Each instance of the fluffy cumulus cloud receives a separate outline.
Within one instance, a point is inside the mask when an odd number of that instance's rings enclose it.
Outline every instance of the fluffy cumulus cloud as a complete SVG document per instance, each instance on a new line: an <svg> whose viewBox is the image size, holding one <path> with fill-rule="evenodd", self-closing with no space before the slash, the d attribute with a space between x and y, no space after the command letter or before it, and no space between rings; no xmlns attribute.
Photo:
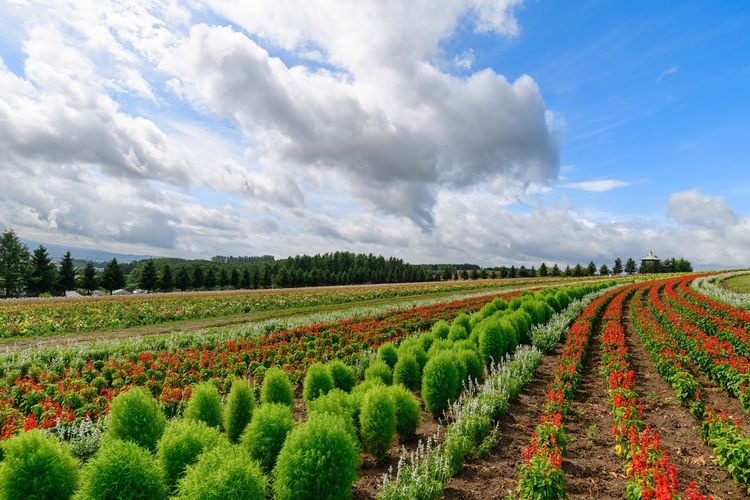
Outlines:
<svg viewBox="0 0 750 500"><path fill-rule="evenodd" d="M559 132L532 75L509 79L495 69L477 66L478 46L447 54L443 43L466 29L501 40L516 37L522 30L515 16L522 0L454 0L405 2L394 0L307 2L209 0L183 3L172 0L42 0L0 7L8 33L17 38L17 48L0 53L0 225L14 227L22 236L43 241L165 255L288 254L346 249L402 256L413 261L503 263L571 262L620 254L636 256L650 246L666 254L681 255L680 245L692 239L705 251L705 264L746 260L748 220L733 213L722 199L691 191L671 195L667 215L655 226L653 221L602 221L571 208L544 207L539 199L554 190L559 180ZM625 180L605 179L569 183L563 187L600 193L631 185ZM658 245L666 233L671 243Z"/></svg>

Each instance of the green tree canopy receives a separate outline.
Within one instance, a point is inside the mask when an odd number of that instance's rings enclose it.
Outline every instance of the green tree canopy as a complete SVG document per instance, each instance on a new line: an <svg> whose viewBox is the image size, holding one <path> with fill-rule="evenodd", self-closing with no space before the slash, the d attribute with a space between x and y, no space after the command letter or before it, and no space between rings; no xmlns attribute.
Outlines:
<svg viewBox="0 0 750 500"><path fill-rule="evenodd" d="M36 296L45 293L51 293L55 284L57 276L57 269L48 254L46 248L41 245L35 249L32 255L30 263L30 272L27 289L29 294Z"/></svg>
<svg viewBox="0 0 750 500"><path fill-rule="evenodd" d="M81 282L82 288L86 290L90 293L98 288L98 280L96 270L92 262L87 262L86 266L85 266Z"/></svg>
<svg viewBox="0 0 750 500"><path fill-rule="evenodd" d="M111 293L113 291L121 288L125 285L125 281L122 270L116 258L113 258L106 266L101 275L100 281L103 288Z"/></svg>
<svg viewBox="0 0 750 500"><path fill-rule="evenodd" d="M28 274L29 252L27 246L22 244L12 229L7 229L0 238L0 289L5 297L18 297L23 293Z"/></svg>
<svg viewBox="0 0 750 500"><path fill-rule="evenodd" d="M76 271L74 263L69 250L64 255L60 262L58 282L58 288L63 292L70 290L74 290L76 287Z"/></svg>
<svg viewBox="0 0 750 500"><path fill-rule="evenodd" d="M153 261L149 259L146 263L142 270L139 282L139 287L149 292L154 290L157 288L158 280L158 276L156 267Z"/></svg>

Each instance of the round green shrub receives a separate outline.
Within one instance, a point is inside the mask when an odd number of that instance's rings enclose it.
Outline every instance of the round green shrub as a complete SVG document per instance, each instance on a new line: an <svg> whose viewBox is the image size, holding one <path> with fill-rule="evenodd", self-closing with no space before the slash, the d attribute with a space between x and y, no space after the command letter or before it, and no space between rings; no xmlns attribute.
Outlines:
<svg viewBox="0 0 750 500"><path fill-rule="evenodd" d="M434 335L436 339L446 339L448 336L450 330L450 326L448 324L445 320L439 320L433 325L430 332Z"/></svg>
<svg viewBox="0 0 750 500"><path fill-rule="evenodd" d="M274 403L284 404L291 407L294 403L294 397L291 383L287 374L279 368L275 367L271 367L266 370L261 389L261 400L263 404Z"/></svg>
<svg viewBox="0 0 750 500"><path fill-rule="evenodd" d="M4 442L2 448L4 458L0 465L0 498L11 500L32 498L45 499L70 498L77 486L78 472L78 463L56 439L46 436L41 430L33 430L19 434Z"/></svg>
<svg viewBox="0 0 750 500"><path fill-rule="evenodd" d="M355 439L345 431L341 418L327 413L313 415L309 420L292 430L282 448L273 472L273 487L274 495L277 500L294 500L306 498L347 499L351 497L351 489L359 462L358 449Z"/></svg>
<svg viewBox="0 0 750 500"><path fill-rule="evenodd" d="M255 403L254 391L247 379L238 379L233 380L230 392L228 394L224 411L224 426L227 436L232 443L237 443L247 425L251 420Z"/></svg>
<svg viewBox="0 0 750 500"><path fill-rule="evenodd" d="M530 344L530 332L532 323L532 319L526 311L522 310L518 310L507 316L506 317L513 325L518 335L518 343L525 344Z"/></svg>
<svg viewBox="0 0 750 500"><path fill-rule="evenodd" d="M268 473L273 469L277 458L287 436L294 426L294 422L291 407L277 403L272 403L259 406L252 420L241 437L241 446L246 450L252 458L258 462L262 470Z"/></svg>
<svg viewBox="0 0 750 500"><path fill-rule="evenodd" d="M354 370L341 361L335 360L327 364L335 388L338 388L348 393L352 390L356 382Z"/></svg>
<svg viewBox="0 0 750 500"><path fill-rule="evenodd" d="M545 297L545 300L550 307L555 311L553 312L559 312L563 309L559 301L554 295L550 294Z"/></svg>
<svg viewBox="0 0 750 500"><path fill-rule="evenodd" d="M257 463L249 457L238 446L219 446L201 455L196 463L188 467L185 475L179 483L179 493L177 498L188 500L219 499L258 500L265 500L267 495L268 481Z"/></svg>
<svg viewBox="0 0 750 500"><path fill-rule="evenodd" d="M381 360L375 359L369 365L365 372L365 380L368 380L376 378L381 380L386 385L390 385L392 382L392 372L388 364Z"/></svg>
<svg viewBox="0 0 750 500"><path fill-rule="evenodd" d="M399 357L408 353L412 355L416 358L421 373L428 359L426 352L421 348L420 344L415 343L399 349Z"/></svg>
<svg viewBox="0 0 750 500"><path fill-rule="evenodd" d="M352 409L352 415L356 426L359 426L359 415L364 397L372 388L381 386L385 387L385 385L380 378L373 378L375 379L365 380L355 386L350 395L349 401Z"/></svg>
<svg viewBox="0 0 750 500"><path fill-rule="evenodd" d="M479 349L485 364L488 365L492 362L499 362L507 351L506 343L506 339L500 326L499 321L492 319L487 319L477 325L475 329L478 333Z"/></svg>
<svg viewBox="0 0 750 500"><path fill-rule="evenodd" d="M157 451L157 456L166 481L167 489L175 490L177 483L184 473L187 466L195 462L200 454L221 444L227 441L217 428L207 426L204 422L180 419L173 419L167 425L164 434L158 444Z"/></svg>
<svg viewBox="0 0 750 500"><path fill-rule="evenodd" d="M115 397L110 404L110 416L106 433L107 437L133 442L150 450L154 450L166 424L166 419L158 403L153 397L140 387L133 387Z"/></svg>
<svg viewBox="0 0 750 500"><path fill-rule="evenodd" d="M333 387L333 380L326 366L318 362L309 366L303 384L303 397L306 403L307 403L329 392Z"/></svg>
<svg viewBox="0 0 750 500"><path fill-rule="evenodd" d="M447 351L451 351L453 348L453 341L446 339L439 339L434 342L427 353L428 359L436 354L440 352Z"/></svg>
<svg viewBox="0 0 750 500"><path fill-rule="evenodd" d="M456 355L458 359L466 368L468 376L475 380L480 380L483 375L483 366L478 354L472 350L461 349L456 351Z"/></svg>
<svg viewBox="0 0 750 500"><path fill-rule="evenodd" d="M354 420L355 409L354 408L351 395L337 388L335 388L325 395L320 397L313 401L308 405L308 414L319 413L329 413L340 416L345 420L347 429L353 436L357 437L357 432Z"/></svg>
<svg viewBox="0 0 750 500"><path fill-rule="evenodd" d="M412 352L406 352L399 357L399 359L394 368L393 379L395 384L401 384L409 389L413 391L418 389L421 384L421 372L419 364L415 356Z"/></svg>
<svg viewBox="0 0 750 500"><path fill-rule="evenodd" d="M517 297L513 299L512 299L509 304L509 309L514 311L519 309L523 304L523 300L521 297Z"/></svg>
<svg viewBox="0 0 750 500"><path fill-rule="evenodd" d="M167 492L161 469L155 458L146 450L131 442L110 439L105 442L97 453L87 464L83 471L83 484L78 494L80 498L89 500L122 499L148 499L165 498Z"/></svg>
<svg viewBox="0 0 750 500"><path fill-rule="evenodd" d="M453 320L452 325L459 325L463 326L466 331L469 332L471 331L471 316L466 313L461 313Z"/></svg>
<svg viewBox="0 0 750 500"><path fill-rule="evenodd" d="M425 353L429 350L432 344L436 339L436 337L432 332L428 332L421 335L418 340L422 349Z"/></svg>
<svg viewBox="0 0 750 500"><path fill-rule="evenodd" d="M495 298L491 303L497 312L498 311L502 311L507 309L508 307L508 302L500 298Z"/></svg>
<svg viewBox="0 0 750 500"><path fill-rule="evenodd" d="M454 399L460 387L459 373L455 357L448 352L438 354L429 360L425 367L422 378L422 386L421 393L424 400L426 409L432 413L437 419L448 406L450 401Z"/></svg>
<svg viewBox="0 0 750 500"><path fill-rule="evenodd" d="M187 404L183 417L189 420L201 421L212 427L222 428L223 418L221 403L221 399L218 390L214 384L210 382L203 382L193 387L191 396Z"/></svg>
<svg viewBox="0 0 750 500"><path fill-rule="evenodd" d="M395 347L392 343L388 342L383 344L378 348L377 355L377 359L383 361L392 369L395 365L398 359L398 355L397 351Z"/></svg>
<svg viewBox="0 0 750 500"><path fill-rule="evenodd" d="M448 339L452 341L458 341L469 338L469 334L466 328L460 323L454 322L451 326L449 332Z"/></svg>
<svg viewBox="0 0 750 500"><path fill-rule="evenodd" d="M571 301L571 299L567 292L563 290L559 290L555 295L556 300L558 301L561 307L561 309L566 309Z"/></svg>
<svg viewBox="0 0 750 500"><path fill-rule="evenodd" d="M415 435L420 422L420 406L417 400L411 392L403 386L399 385L394 385L389 388L396 410L396 421L397 419L396 431L399 437L402 442L412 439Z"/></svg>
<svg viewBox="0 0 750 500"><path fill-rule="evenodd" d="M364 448L381 460L386 457L396 431L397 422L396 415L396 408L389 388L383 387L376 387L367 392L362 403L359 417L360 421L360 433Z"/></svg>

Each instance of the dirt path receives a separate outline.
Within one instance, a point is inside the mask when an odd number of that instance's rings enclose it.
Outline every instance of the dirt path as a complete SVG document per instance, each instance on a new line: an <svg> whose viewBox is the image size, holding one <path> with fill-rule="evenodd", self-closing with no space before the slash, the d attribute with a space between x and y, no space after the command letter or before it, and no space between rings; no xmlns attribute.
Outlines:
<svg viewBox="0 0 750 500"><path fill-rule="evenodd" d="M712 459L712 450L701 439L698 423L685 407L677 400L672 389L657 372L630 321L630 300L624 307L626 341L630 356L629 362L636 375L636 389L644 406L643 417L645 423L658 430L661 436L661 443L670 451L670 459L677 469L679 475L680 487L684 490L693 479L701 493L713 495L715 499L726 498L747 498L745 490L736 483L725 469L715 464Z"/></svg>
<svg viewBox="0 0 750 500"><path fill-rule="evenodd" d="M518 479L518 467L521 462L521 453L524 446L528 444L531 434L535 428L544 405L546 388L552 379L559 359L559 346L558 352L554 355L544 357L532 380L516 401L512 402L510 412L500 419L498 425L498 444L487 458L467 462L461 472L449 480L445 489L445 499L476 499L503 498L514 493Z"/></svg>
<svg viewBox="0 0 750 500"><path fill-rule="evenodd" d="M589 344L588 355L582 371L582 378L567 417L565 426L570 440L563 461L563 469L566 475L567 491L570 498L595 498L600 499L621 498L625 496L627 478L624 472L625 461L614 454L614 444L612 432L612 420L607 397L607 384L600 372L601 344L600 325L598 321L592 331L592 337Z"/></svg>

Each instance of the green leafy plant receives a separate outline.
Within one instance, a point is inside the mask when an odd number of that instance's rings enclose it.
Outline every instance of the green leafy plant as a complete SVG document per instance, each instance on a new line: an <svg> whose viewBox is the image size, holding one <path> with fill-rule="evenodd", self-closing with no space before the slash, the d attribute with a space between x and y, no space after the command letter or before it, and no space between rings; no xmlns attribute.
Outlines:
<svg viewBox="0 0 750 500"><path fill-rule="evenodd" d="M395 347L392 342L388 342L383 344L378 348L377 355L377 359L384 361L391 369L394 367L398 359L398 353Z"/></svg>
<svg viewBox="0 0 750 500"><path fill-rule="evenodd" d="M308 414L311 415L315 413L330 413L341 417L345 420L346 428L353 436L357 437L357 430L354 420L355 411L353 397L340 389L336 388L324 395L309 403L308 408Z"/></svg>
<svg viewBox="0 0 750 500"><path fill-rule="evenodd" d="M483 366L479 357L475 351L471 350L459 350L455 352L458 359L465 366L469 376L475 380L481 379L483 374Z"/></svg>
<svg viewBox="0 0 750 500"><path fill-rule="evenodd" d="M4 458L0 465L0 497L9 500L33 498L44 499L70 498L76 488L78 476L78 465L65 448L60 445L55 439L44 435L40 430L33 430L19 434L3 443L2 448Z"/></svg>
<svg viewBox="0 0 750 500"><path fill-rule="evenodd" d="M345 430L341 418L327 413L313 416L290 433L282 448L273 472L273 489L275 498L279 500L292 500L307 498L348 499L351 495L351 487L356 477L356 470L358 466L358 449L355 439Z"/></svg>
<svg viewBox="0 0 750 500"><path fill-rule="evenodd" d="M231 442L236 443L247 425L251 420L255 403L253 388L246 379L235 379L232 383L231 389L227 397L224 413L224 426L227 436Z"/></svg>
<svg viewBox="0 0 750 500"><path fill-rule="evenodd" d="M184 413L184 418L190 420L201 421L212 427L222 428L223 415L220 396L218 390L214 384L210 382L203 382L193 387L191 396Z"/></svg>
<svg viewBox="0 0 750 500"><path fill-rule="evenodd" d="M289 432L293 429L294 423L291 408L285 405L277 403L271 403L260 406L255 412L253 419L247 427L241 438L241 446L248 451L250 456L259 463L263 471L270 473L274 466L279 453Z"/></svg>
<svg viewBox="0 0 750 500"><path fill-rule="evenodd" d="M275 367L266 369L261 389L261 399L262 403L280 403L289 406L293 406L294 402L294 397L291 383L287 374L279 368Z"/></svg>
<svg viewBox="0 0 750 500"><path fill-rule="evenodd" d="M376 378L381 380L385 385L389 385L392 383L393 377L391 369L388 364L381 360L377 359L371 362L365 372L365 380L368 380Z"/></svg>
<svg viewBox="0 0 750 500"><path fill-rule="evenodd" d="M218 447L208 451L201 455L196 463L188 467L184 477L179 483L179 493L177 498L188 500L198 500L211 498L225 499L264 500L267 495L268 481L257 463L249 457L239 447L226 445Z"/></svg>
<svg viewBox="0 0 750 500"><path fill-rule="evenodd" d="M412 352L407 351L407 352L401 355L394 368L393 377L394 383L403 385L413 391L419 389L421 382L421 372L419 364L415 356Z"/></svg>
<svg viewBox="0 0 750 500"><path fill-rule="evenodd" d="M329 392L334 386L332 378L326 366L321 363L314 363L308 367L303 386L303 397L306 403L307 403Z"/></svg>
<svg viewBox="0 0 750 500"><path fill-rule="evenodd" d="M158 444L157 451L157 456L165 477L167 489L174 490L179 480L183 475L187 466L195 462L200 454L221 444L226 443L225 439L218 429L210 427L201 421L174 419L167 424L164 434Z"/></svg>
<svg viewBox="0 0 750 500"><path fill-rule="evenodd" d="M82 486L78 494L79 498L92 500L107 499L149 499L164 498L166 494L166 488L161 469L155 458L146 450L131 442L110 439L105 442L97 453L84 469Z"/></svg>
<svg viewBox="0 0 750 500"><path fill-rule="evenodd" d="M372 453L380 460L386 457L396 431L397 423L395 403L391 391L385 387L376 387L367 392L363 400L359 416L360 422L360 432L364 448Z"/></svg>
<svg viewBox="0 0 750 500"><path fill-rule="evenodd" d="M421 393L424 400L426 409L432 413L435 417L439 417L448 406L450 401L454 399L460 387L459 373L454 355L448 352L440 353L430 359L425 367L422 379L422 386Z"/></svg>
<svg viewBox="0 0 750 500"><path fill-rule="evenodd" d="M394 385L389 388L396 410L396 431L399 437L402 442L412 439L415 435L420 422L420 405L412 393L405 387L401 385Z"/></svg>
<svg viewBox="0 0 750 500"><path fill-rule="evenodd" d="M140 387L135 387L121 393L113 399L110 405L110 417L108 426L105 435L109 437L121 440L133 442L150 450L154 450L166 424L166 420L156 400Z"/></svg>
<svg viewBox="0 0 750 500"><path fill-rule="evenodd" d="M352 390L356 382L354 370L341 361L335 360L327 364L334 386L348 393Z"/></svg>

